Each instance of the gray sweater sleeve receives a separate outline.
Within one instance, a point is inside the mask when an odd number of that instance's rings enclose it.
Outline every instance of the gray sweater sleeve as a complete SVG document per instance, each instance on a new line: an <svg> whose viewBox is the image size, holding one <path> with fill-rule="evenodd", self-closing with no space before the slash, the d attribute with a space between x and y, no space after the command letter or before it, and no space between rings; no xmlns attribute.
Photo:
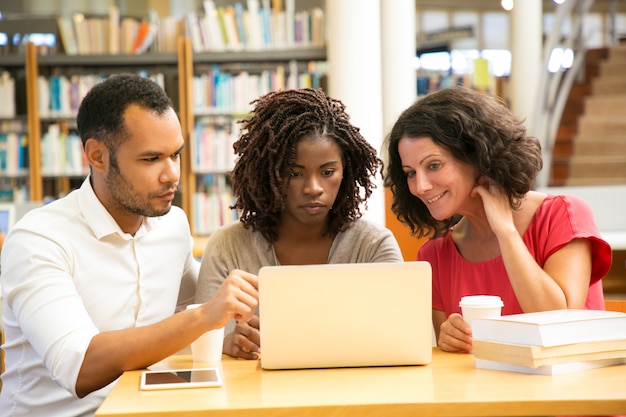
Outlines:
<svg viewBox="0 0 626 417"><path fill-rule="evenodd" d="M234 269L239 269L256 275L261 267L277 265L277 261L271 243L259 233L243 227L242 223L238 222L221 228L213 233L208 240L203 255L198 280L195 302L200 303L205 302L213 296L229 273ZM378 226L363 219L359 219L355 222L345 231L338 234L331 248L328 261L332 263L402 262L403 258L398 244L394 236L388 229Z"/></svg>
<svg viewBox="0 0 626 417"><path fill-rule="evenodd" d="M204 250L198 280L195 302L200 303L205 302L213 296L230 272L234 269L239 269L256 275L261 267L267 265L272 265L276 263L272 246L260 233L244 228L240 221L223 227L212 233L207 242Z"/></svg>
<svg viewBox="0 0 626 417"><path fill-rule="evenodd" d="M331 249L329 263L362 263L385 262L403 262L403 257L398 243L394 236L389 229L379 226L364 219L358 219L344 232L339 234L336 238Z"/></svg>

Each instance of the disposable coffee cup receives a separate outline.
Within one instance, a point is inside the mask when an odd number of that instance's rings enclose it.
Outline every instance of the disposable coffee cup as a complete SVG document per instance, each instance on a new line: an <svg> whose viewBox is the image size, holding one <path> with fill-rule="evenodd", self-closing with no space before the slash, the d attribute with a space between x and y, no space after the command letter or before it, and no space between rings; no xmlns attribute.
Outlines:
<svg viewBox="0 0 626 417"><path fill-rule="evenodd" d="M224 326L222 328L211 330L198 337L195 341L191 343L191 350L194 363L195 362L216 362L221 361L224 335ZM200 304L194 304L187 306L187 309L197 308Z"/></svg>
<svg viewBox="0 0 626 417"><path fill-rule="evenodd" d="M503 302L499 296L485 295L476 295L472 296L466 296L462 297L459 305L461 308L463 320L471 325L471 322L476 319L495 318L500 317L502 308L504 306Z"/></svg>

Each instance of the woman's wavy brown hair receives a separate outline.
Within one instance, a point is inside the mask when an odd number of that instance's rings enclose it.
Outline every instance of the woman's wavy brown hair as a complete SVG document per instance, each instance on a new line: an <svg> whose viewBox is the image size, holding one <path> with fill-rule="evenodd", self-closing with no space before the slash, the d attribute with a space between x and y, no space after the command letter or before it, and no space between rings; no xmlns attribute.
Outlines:
<svg viewBox="0 0 626 417"><path fill-rule="evenodd" d="M396 121L385 141L388 157L384 184L391 189L393 196L391 209L400 221L410 227L412 233L418 237L438 237L446 234L452 224L459 220L457 216L441 221L435 219L421 200L410 193L398 150L400 139L428 137L437 145L445 149L455 158L476 168L479 176L487 177L507 194L512 208L518 209L525 195L534 185L536 177L542 166L541 148L538 139L528 135L522 121L516 118L502 102L483 93L460 87L451 87L432 93L417 101L403 112Z"/></svg>

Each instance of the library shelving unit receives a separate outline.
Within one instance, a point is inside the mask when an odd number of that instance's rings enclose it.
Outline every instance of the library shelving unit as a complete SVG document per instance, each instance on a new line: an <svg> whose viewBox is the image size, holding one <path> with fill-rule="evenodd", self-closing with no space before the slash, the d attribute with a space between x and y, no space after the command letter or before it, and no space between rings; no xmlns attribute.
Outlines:
<svg viewBox="0 0 626 417"><path fill-rule="evenodd" d="M91 84L67 87L82 77L104 77L117 72L140 72L149 76L160 74L159 80L177 108L186 145L181 160L180 187L174 202L186 212L193 236L205 236L224 223L224 215L229 214L232 221L237 215L230 208L230 197L221 198L221 203L204 211L197 210L197 201L215 198L210 192L216 186L226 195L230 194L229 175L235 159L232 143L238 135L238 121L249 114L250 102L266 92L283 88L320 85L325 70L326 52L323 27L323 1L313 0L296 5L296 0L270 1L250 0L244 2L207 0L202 2L205 14L190 12L183 18L166 17L169 23L176 22L171 28L150 10L148 19L170 35L159 42L161 31L156 32L156 40L147 53L135 54L102 54L90 53L103 48L81 48L78 21L82 18L73 14L74 37L63 22L70 21L64 16L44 17L28 24L46 33L54 33L61 42L47 49L23 42L14 48L19 54L1 56L0 73L7 70L16 80L16 97L18 112L10 121L22 120L21 134L28 137L28 167L15 175L10 184L20 180L28 191L27 200L38 202L62 196L80 185L88 171L85 163L58 166L59 159L76 160L76 154L83 158L82 147L72 152L55 150L49 144L64 141L77 145L76 112L82 98ZM19 19L4 19L0 24L1 32L24 35L24 22ZM198 102L209 91L229 102L236 99L238 105ZM63 88L74 88L80 91L63 100L53 96L57 83ZM211 132L216 139L209 147L201 147L196 138ZM246 76L263 78L258 88L250 88L250 79L246 80L246 89L238 86ZM108 16L92 16L98 20L108 17L110 22L121 18L117 7L111 7ZM120 39L130 39L125 35L123 17L120 21ZM15 123L3 125L0 111L0 134L8 127L15 128ZM252 24L247 27L242 24L246 13ZM219 164L206 165L210 154ZM227 27L228 31L216 31L217 25ZM211 83L203 86L198 82L209 78ZM154 51L171 49L175 52L158 53ZM311 74L315 75L313 82L305 78ZM171 47L173 38L177 47Z"/></svg>
<svg viewBox="0 0 626 417"><path fill-rule="evenodd" d="M0 60L0 190L0 201L10 201L28 199L28 192L30 184L27 149L28 133L28 125L26 99L26 87L24 63L24 56L3 56Z"/></svg>
<svg viewBox="0 0 626 417"><path fill-rule="evenodd" d="M284 88L311 86L316 88L324 79L326 48L273 49L261 51L215 52L193 53L189 44L185 67L187 72L184 77L188 80L189 91L186 97L187 119L183 121L189 134L188 162L190 167L188 182L188 215L192 231L198 237L206 237L215 229L237 219L237 213L229 208L233 203L229 178L230 171L234 165L235 156L232 145L239 135L239 121L250 114L252 100L267 92Z"/></svg>
<svg viewBox="0 0 626 417"><path fill-rule="evenodd" d="M36 46L29 42L26 47L25 59L27 111L29 146L30 201L41 201L46 198L58 198L80 185L88 171L82 160L70 163L71 152L62 147L70 143L69 139L58 140L58 135L69 137L78 142L79 150L78 155L82 158L82 151L77 137L75 119L78 106L82 97L94 83L113 73L128 72L142 73L158 80L175 103L179 102L179 66L183 60L179 57L180 53L161 53L137 55L38 55ZM56 143L61 143L62 149L55 148ZM50 159L54 166L49 166Z"/></svg>
<svg viewBox="0 0 626 417"><path fill-rule="evenodd" d="M70 109L71 112L47 111L42 104L42 81L57 77L106 76L118 72L141 72L147 75L160 74L162 84L177 108L186 145L181 162L180 190L175 201L187 214L193 236L206 236L224 222L224 216L231 202L229 196L217 205L201 213L196 206L198 199L210 197L206 182L209 177L227 196L230 192L229 173L234 163L232 144L238 134L236 130L237 121L248 114L240 108L207 106L203 108L197 106L198 90L197 77L219 68L220 74L233 78L243 73L257 75L270 71L274 80L277 72L284 77L283 84L265 86L271 90L288 87L289 76L308 76L310 68L326 60L325 48L228 52L193 53L190 40L185 37L179 37L177 53L151 53L136 55L40 55L35 45L27 44L24 55L3 59L0 69L9 68L17 77L16 100L24 110L13 119L23 121L25 131L28 136L28 171L21 174L27 183L30 201L42 201L47 198L56 198L79 186L87 172L86 168L82 171L58 171L46 166L47 151L45 136L51 133L71 135L76 133L75 117L77 108ZM219 166L207 166L197 163L200 156L206 157L207 149L199 149L195 140L203 126L229 134L215 136L228 142L218 144L222 152ZM256 96L244 98L246 106ZM237 216L230 210L231 221ZM252 94L260 94L264 91L256 91Z"/></svg>

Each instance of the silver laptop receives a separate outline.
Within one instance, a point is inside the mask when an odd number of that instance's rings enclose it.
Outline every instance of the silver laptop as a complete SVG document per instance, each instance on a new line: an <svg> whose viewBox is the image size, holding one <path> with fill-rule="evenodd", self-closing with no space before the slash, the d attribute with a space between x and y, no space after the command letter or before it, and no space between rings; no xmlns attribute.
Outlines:
<svg viewBox="0 0 626 417"><path fill-rule="evenodd" d="M319 265L262 267L259 272L259 304L261 351L261 366L265 369L286 369L410 365L425 365L432 361L432 334L431 267L429 263L416 261L398 263L329 264Z"/></svg>

